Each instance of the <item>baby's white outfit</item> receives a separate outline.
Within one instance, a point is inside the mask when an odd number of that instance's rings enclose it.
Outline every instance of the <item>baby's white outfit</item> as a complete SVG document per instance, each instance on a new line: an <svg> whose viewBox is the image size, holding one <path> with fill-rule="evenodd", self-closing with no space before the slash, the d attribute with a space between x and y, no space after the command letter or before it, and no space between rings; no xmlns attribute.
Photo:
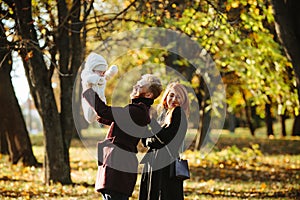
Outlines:
<svg viewBox="0 0 300 200"><path fill-rule="evenodd" d="M118 70L117 66L113 65L107 70L108 66L108 65L105 59L100 55L96 53L92 52L93 53L90 53L86 59L86 62L81 74L81 82L83 90L82 89L83 92L87 89L91 87L98 95L103 102L106 103L105 90L107 80L108 80L115 75L118 71ZM93 108L92 108L84 98L83 99L82 97L81 102L85 120L90 123L96 121L97 117L97 115ZM106 71L104 75L105 76L100 76L92 71L95 70Z"/></svg>

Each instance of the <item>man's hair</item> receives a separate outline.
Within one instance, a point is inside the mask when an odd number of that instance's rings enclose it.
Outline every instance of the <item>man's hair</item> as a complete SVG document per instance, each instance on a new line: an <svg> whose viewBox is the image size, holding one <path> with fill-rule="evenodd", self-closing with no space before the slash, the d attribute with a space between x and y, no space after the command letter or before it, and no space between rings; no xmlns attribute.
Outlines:
<svg viewBox="0 0 300 200"><path fill-rule="evenodd" d="M161 94L162 90L162 86L161 82L159 78L151 74L146 74L142 76L142 79L148 80L146 81L149 83L148 87L149 91L153 93L153 99L155 99Z"/></svg>

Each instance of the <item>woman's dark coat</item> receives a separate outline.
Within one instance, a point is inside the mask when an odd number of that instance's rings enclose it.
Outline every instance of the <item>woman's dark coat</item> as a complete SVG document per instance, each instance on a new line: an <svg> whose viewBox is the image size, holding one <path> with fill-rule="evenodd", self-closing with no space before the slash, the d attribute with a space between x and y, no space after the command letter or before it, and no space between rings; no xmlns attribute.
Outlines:
<svg viewBox="0 0 300 200"><path fill-rule="evenodd" d="M182 148L183 141L187 131L187 121L186 117L184 113L180 107L176 107L172 113L171 122L168 127L164 126L161 128L158 124L153 121L151 122L151 126L153 134L155 134L155 137L151 137L151 140L147 139L147 142L143 141L150 148L149 150L141 162L144 163L144 167L141 182L140 189L139 200L183 200L183 181L179 180L174 177L174 159L178 157L181 146ZM172 156L171 157L169 153L165 146L166 144Z"/></svg>
<svg viewBox="0 0 300 200"><path fill-rule="evenodd" d="M99 164L96 180L95 189L99 192L104 189L106 189L117 192L122 193L126 195L131 196L136 183L138 166L138 161L136 156L137 150L137 145L140 139L145 133L146 128L150 121L149 111L150 107L153 103L153 99L141 98L133 99L131 104L124 107L113 107L105 105L98 96L92 89L88 89L83 94L83 96L94 109L100 118L100 121L111 125L105 141L99 142L98 147L98 157L100 165Z"/></svg>

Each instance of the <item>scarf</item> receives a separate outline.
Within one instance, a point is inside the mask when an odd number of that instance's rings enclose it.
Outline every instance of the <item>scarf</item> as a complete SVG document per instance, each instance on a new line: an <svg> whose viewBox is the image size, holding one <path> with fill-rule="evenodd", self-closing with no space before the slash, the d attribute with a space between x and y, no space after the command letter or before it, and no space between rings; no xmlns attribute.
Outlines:
<svg viewBox="0 0 300 200"><path fill-rule="evenodd" d="M141 97L139 98L132 99L132 103L138 103L136 104L140 103L144 103L148 108L149 106L149 109L154 102L154 99L147 98Z"/></svg>

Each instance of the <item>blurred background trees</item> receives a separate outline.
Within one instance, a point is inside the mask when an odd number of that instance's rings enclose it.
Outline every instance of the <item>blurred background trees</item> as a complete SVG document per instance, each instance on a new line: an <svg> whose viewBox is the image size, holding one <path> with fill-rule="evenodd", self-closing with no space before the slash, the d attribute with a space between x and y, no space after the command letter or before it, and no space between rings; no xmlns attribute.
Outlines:
<svg viewBox="0 0 300 200"><path fill-rule="evenodd" d="M221 75L226 88L227 116L224 127L233 132L237 126L247 126L254 137L256 127L267 126L266 136L273 136L273 120L282 120L282 136L286 136L285 121L288 117L295 119L292 135L300 135L299 110L299 94L300 56L299 3L295 0L233 0L187 1L183 0L163 1L151 1L129 0L125 1L75 0L33 0L16 1L12 0L1 0L1 33L0 72L1 78L0 103L7 107L1 109L0 115L3 120L0 125L1 143L1 151L5 152L5 145L10 153L12 162L15 163L23 157L23 164L32 165L37 164L30 147L30 142L27 130L14 94L10 74L16 54L21 57L33 101L42 121L45 150L45 179L47 183L51 181L60 182L64 184L71 183L69 159L68 151L72 138L77 136L72 113L72 93L77 73L86 55L113 34L145 27L159 27L173 30L186 35L203 47L212 57ZM199 124L198 136L195 141L196 149L200 148L208 130L207 126L212 107L205 80L202 74L193 69L189 61L169 52L144 50L140 49L129 52L114 61L121 67L118 77L136 67L153 63L164 66L168 66L181 73L195 92L197 98L192 101L198 104L201 118ZM116 82L112 81L108 83L107 93L108 101L112 92L109 88L114 88ZM119 95L127 98L128 92ZM12 134L20 140L11 139ZM172 80L172 77L163 77L167 80ZM79 98L73 104L79 103ZM145 72L152 70L147 68Z"/></svg>

